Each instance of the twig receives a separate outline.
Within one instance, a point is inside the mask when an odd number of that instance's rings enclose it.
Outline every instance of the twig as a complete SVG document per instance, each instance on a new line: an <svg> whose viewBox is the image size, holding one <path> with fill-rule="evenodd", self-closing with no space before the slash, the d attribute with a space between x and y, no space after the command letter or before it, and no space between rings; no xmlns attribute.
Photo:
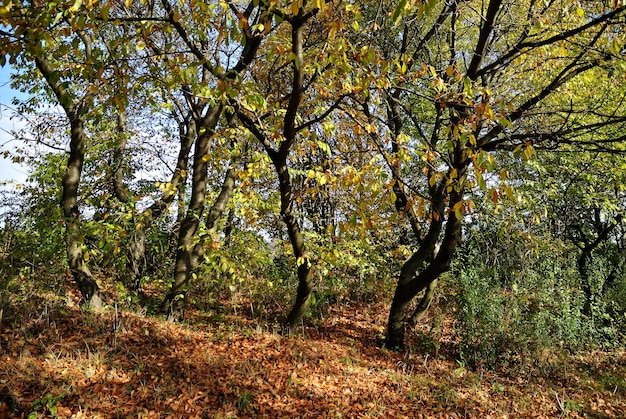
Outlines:
<svg viewBox="0 0 626 419"><path fill-rule="evenodd" d="M558 393L559 392L554 391L555 396L557 401L557 403L561 412L564 413L565 413L565 408L564 404L560 399Z"/></svg>

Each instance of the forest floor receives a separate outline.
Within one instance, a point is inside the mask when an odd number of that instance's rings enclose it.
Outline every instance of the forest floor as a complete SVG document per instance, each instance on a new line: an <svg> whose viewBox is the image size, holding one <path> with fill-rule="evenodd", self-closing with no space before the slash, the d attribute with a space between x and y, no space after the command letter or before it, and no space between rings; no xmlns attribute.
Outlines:
<svg viewBox="0 0 626 419"><path fill-rule="evenodd" d="M435 341L426 339L429 329L412 331L411 352L396 353L380 348L387 305L349 303L335 306L312 326L303 328L291 337L280 336L271 326L262 325L243 312L221 315L219 322L196 313L188 315L194 323L172 324L162 318L110 308L100 313L83 310L68 296L63 304L50 304L43 298L32 313L18 321L0 323L0 417L120 418L133 417L157 418L230 417L304 418L308 417L523 418L585 417L604 418L626 418L626 351L600 352L563 356L545 355L544 359L501 368L497 371L473 370L457 360L451 350L453 337L443 326Z"/></svg>

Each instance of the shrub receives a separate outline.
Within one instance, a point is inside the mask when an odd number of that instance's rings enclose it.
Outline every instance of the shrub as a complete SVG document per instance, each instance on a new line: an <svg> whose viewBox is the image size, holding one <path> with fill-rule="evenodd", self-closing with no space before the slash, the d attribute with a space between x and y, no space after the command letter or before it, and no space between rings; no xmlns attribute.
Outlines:
<svg viewBox="0 0 626 419"><path fill-rule="evenodd" d="M572 252L557 241L552 240L527 244L524 261L519 261L515 270L503 272L503 267L513 266L509 261L502 264L489 264L480 250L482 246L474 239L462 246L465 256L453 269L456 278L455 301L458 306L456 328L460 339L459 346L459 356L473 367L493 368L503 364L523 362L528 359L535 358L547 348L572 349L591 342L593 338L586 317L582 314L583 298L579 285L580 281L571 258ZM502 257L516 257L510 249L501 253ZM508 281L501 281L506 276Z"/></svg>

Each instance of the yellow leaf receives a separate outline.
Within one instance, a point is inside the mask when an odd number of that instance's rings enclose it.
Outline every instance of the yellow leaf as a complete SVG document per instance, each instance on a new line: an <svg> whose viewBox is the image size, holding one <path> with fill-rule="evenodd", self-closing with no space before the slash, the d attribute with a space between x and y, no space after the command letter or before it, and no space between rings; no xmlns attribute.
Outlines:
<svg viewBox="0 0 626 419"><path fill-rule="evenodd" d="M451 65L449 65L446 69L446 74L449 78L450 77L454 75L454 67Z"/></svg>
<svg viewBox="0 0 626 419"><path fill-rule="evenodd" d="M72 12L75 12L79 10L81 5L82 5L82 0L75 0L74 4L71 6L69 10Z"/></svg>
<svg viewBox="0 0 626 419"><path fill-rule="evenodd" d="M492 120L495 118L491 105L488 103L486 103L485 106L485 116L490 119Z"/></svg>
<svg viewBox="0 0 626 419"><path fill-rule="evenodd" d="M12 0L9 0L8 2L5 0L2 7L0 7L0 16L3 16L9 14L10 11L13 6L13 4Z"/></svg>
<svg viewBox="0 0 626 419"><path fill-rule="evenodd" d="M125 7L128 8L131 6L132 2L132 0L125 0Z"/></svg>
<svg viewBox="0 0 626 419"><path fill-rule="evenodd" d="M108 4L104 4L101 9L100 13L101 17L104 21L108 21L110 5Z"/></svg>
<svg viewBox="0 0 626 419"><path fill-rule="evenodd" d="M455 208L454 212L455 216L458 220L461 220L462 218L462 214L460 209L459 208Z"/></svg>
<svg viewBox="0 0 626 419"><path fill-rule="evenodd" d="M523 161L527 161L531 159L534 154L534 150L533 146L529 143L528 143L522 152L522 159Z"/></svg>

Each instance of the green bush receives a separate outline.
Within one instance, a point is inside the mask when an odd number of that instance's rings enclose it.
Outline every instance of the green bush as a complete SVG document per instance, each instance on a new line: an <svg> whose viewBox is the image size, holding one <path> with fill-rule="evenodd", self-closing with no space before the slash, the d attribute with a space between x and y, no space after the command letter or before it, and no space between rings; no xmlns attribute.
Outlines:
<svg viewBox="0 0 626 419"><path fill-rule="evenodd" d="M571 251L553 240L526 244L525 260L519 261L517 270L503 272L503 266L511 266L511 262L491 265L486 259L479 243L475 239L462 246L460 262L456 264L453 271L456 278L455 301L458 306L456 328L460 339L459 348L460 357L473 367L493 368L503 364L523 362L528 359L536 358L547 348L573 349L592 342L593 338L588 321L582 313L583 299L574 262L566 255L572 255ZM501 257L515 257L515 253L506 250ZM523 245L517 241L516 246ZM501 279L506 276L507 282Z"/></svg>

